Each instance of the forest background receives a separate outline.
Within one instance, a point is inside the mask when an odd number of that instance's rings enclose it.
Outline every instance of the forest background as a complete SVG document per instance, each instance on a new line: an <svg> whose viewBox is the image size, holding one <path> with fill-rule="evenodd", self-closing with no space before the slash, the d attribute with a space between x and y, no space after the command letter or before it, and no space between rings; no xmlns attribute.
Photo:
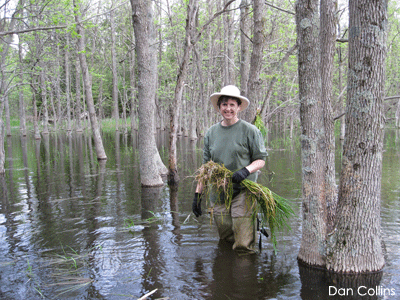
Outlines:
<svg viewBox="0 0 400 300"><path fill-rule="evenodd" d="M78 55L84 53L86 57L92 86L92 92L97 116L100 120L111 118L116 121L116 130L138 130L137 67L131 5L126 1L83 1L78 8L70 1L7 1L1 7L1 79L0 92L2 117L6 118L6 133L10 134L9 123L20 121L21 133L26 134L25 119L34 124L35 136L40 137L39 131L47 134L50 123L55 130L60 129L81 131L89 124L85 121L88 116L81 68ZM202 30L202 35L192 49L182 97L177 133L195 139L203 135L207 128L219 118L208 101L208 96L228 84L235 84L247 95L248 72L253 44L253 9L250 1L234 1L226 11L218 16ZM266 2L262 24L263 32L261 64L258 77L252 87L252 100L268 130L288 132L291 139L299 122L298 79L296 49L295 1ZM168 130L172 110L178 71L183 58L185 45L186 1L167 1L154 1L155 41L157 49L157 90L154 110L156 129ZM389 23L385 112L386 120L399 128L400 104L398 97L400 86L399 73L400 35L399 8L395 1L389 1L388 19ZM344 112L346 95L347 23L346 5L338 9L337 36L333 90L333 115L339 118ZM201 1L195 17L196 27L201 28L217 12L223 9L225 1ZM79 37L75 15L79 15L85 34L84 49L80 51L77 45ZM248 115L242 117L252 122L254 116Z"/></svg>

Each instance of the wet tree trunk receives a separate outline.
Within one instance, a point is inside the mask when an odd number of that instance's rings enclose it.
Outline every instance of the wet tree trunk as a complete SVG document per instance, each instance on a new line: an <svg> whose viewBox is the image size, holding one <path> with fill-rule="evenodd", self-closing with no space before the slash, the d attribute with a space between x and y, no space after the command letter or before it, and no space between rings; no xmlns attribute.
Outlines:
<svg viewBox="0 0 400 300"><path fill-rule="evenodd" d="M112 118L115 120L116 124L116 131L119 131L119 114L118 91L118 80L116 56L115 35L115 29L114 12L112 9L110 12L110 16L111 38L111 52L112 74L112 95L113 103Z"/></svg>
<svg viewBox="0 0 400 300"><path fill-rule="evenodd" d="M264 26L265 20L264 9L265 5L263 0L253 0L253 20L254 24L253 43L253 48L251 56L250 65L249 77L247 91L247 96L250 100L250 104L245 113L244 119L249 122L253 121L256 115L257 105L257 92L259 89L258 83L261 70L262 62L262 56L264 40Z"/></svg>
<svg viewBox="0 0 400 300"><path fill-rule="evenodd" d="M385 122L383 101L384 97L387 24L387 0L354 0L349 2L349 57L347 109L346 114L346 129L342 161L342 169L340 177L339 197L335 227L336 230L331 239L330 251L328 255L327 268L337 272L371 272L381 270L384 265L384 257L381 244L381 219L380 215L381 199L381 176L384 129Z"/></svg>
<svg viewBox="0 0 400 300"><path fill-rule="evenodd" d="M327 221L325 212L326 205L323 192L321 188L324 182L324 175L322 167L322 163L324 159L321 142L325 134L323 128L323 115L321 101L321 95L320 58L319 35L319 24L315 21L319 21L319 0L299 0L296 5L297 42L299 46L298 55L299 88L300 108L301 134L300 138L301 144L302 177L303 219L301 244L298 259L308 265L325 266L325 254L326 226Z"/></svg>
<svg viewBox="0 0 400 300"><path fill-rule="evenodd" d="M139 144L140 172L141 182L142 186L159 186L164 184L160 175L163 171L160 162L162 163L156 145L154 133L155 124L154 123L155 97L156 75L157 70L156 65L155 50L152 42L153 32L153 14L150 0L131 0L133 24L135 35L138 71L139 126Z"/></svg>
<svg viewBox="0 0 400 300"><path fill-rule="evenodd" d="M78 47L78 53L81 66L81 69L86 97L87 104L94 142L96 154L98 160L106 160L107 158L104 148L102 140L100 131L97 120L92 93L92 88L90 76L86 60L85 47L85 38L84 31L80 22L80 18L79 9L76 2L78 0L74 0L74 5L75 9L78 9L75 14L75 18L77 25L77 32L79 36L77 45Z"/></svg>
<svg viewBox="0 0 400 300"><path fill-rule="evenodd" d="M249 13L250 9L248 0L242 0L240 6L240 37L241 45L240 68L240 87L242 95L247 96L247 86L249 78L250 54L250 46L251 44L249 38L250 34L249 21Z"/></svg>

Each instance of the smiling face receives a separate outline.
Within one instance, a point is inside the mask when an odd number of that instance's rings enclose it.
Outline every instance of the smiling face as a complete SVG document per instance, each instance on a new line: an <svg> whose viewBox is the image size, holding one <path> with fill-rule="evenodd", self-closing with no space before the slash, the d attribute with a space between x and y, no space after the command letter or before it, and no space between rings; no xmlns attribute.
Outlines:
<svg viewBox="0 0 400 300"><path fill-rule="evenodd" d="M219 104L219 111L226 122L227 124L231 124L235 123L237 119L237 115L240 110L240 106L237 101L232 99L228 99L227 101L224 101Z"/></svg>

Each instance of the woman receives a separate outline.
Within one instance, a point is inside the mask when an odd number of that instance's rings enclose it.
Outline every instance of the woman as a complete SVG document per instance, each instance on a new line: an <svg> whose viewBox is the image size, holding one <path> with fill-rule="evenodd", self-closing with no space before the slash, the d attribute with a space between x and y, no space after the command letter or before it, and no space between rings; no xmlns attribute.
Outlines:
<svg viewBox="0 0 400 300"><path fill-rule="evenodd" d="M214 193L210 195L211 211L218 229L220 239L233 242L233 250L248 252L256 252L256 234L255 225L251 216L253 212L246 202L245 192L240 189L240 182L246 178L253 181L257 181L257 173L265 164L267 154L261 133L255 126L239 118L238 113L246 109L250 102L246 97L241 96L238 88L232 85L223 87L220 93L215 93L210 96L210 100L216 111L222 115L222 121L212 126L207 132L204 139L203 164L211 160L224 165L228 169L234 172L231 179L234 184L234 192L231 206L227 209L223 200ZM201 205L203 186L198 182L192 206L192 210L196 217L202 215Z"/></svg>

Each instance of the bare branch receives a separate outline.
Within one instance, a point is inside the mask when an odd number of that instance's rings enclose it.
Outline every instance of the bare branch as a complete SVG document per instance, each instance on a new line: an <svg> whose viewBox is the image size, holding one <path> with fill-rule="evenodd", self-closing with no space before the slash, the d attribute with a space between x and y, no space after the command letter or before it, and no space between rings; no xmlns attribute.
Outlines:
<svg viewBox="0 0 400 300"><path fill-rule="evenodd" d="M400 99L400 95L396 95L398 96L393 96L384 98L384 101L388 101L396 99Z"/></svg>
<svg viewBox="0 0 400 300"><path fill-rule="evenodd" d="M197 37L194 39L193 44L195 44L199 39L202 33L206 28L215 18L224 13L228 10L227 9L231 3L232 3L236 0L229 0L225 5L223 9L215 13L202 27L198 33Z"/></svg>
<svg viewBox="0 0 400 300"><path fill-rule="evenodd" d="M295 13L281 8L274 5L266 1L265 0L265 4L280 11L293 15L295 15Z"/></svg>
<svg viewBox="0 0 400 300"><path fill-rule="evenodd" d="M64 25L60 26L55 26L45 27L29 28L21 30L17 30L4 32L0 32L0 36L3 36L17 34L25 33L35 31L49 30L58 29L62 29L67 27L67 25Z"/></svg>

